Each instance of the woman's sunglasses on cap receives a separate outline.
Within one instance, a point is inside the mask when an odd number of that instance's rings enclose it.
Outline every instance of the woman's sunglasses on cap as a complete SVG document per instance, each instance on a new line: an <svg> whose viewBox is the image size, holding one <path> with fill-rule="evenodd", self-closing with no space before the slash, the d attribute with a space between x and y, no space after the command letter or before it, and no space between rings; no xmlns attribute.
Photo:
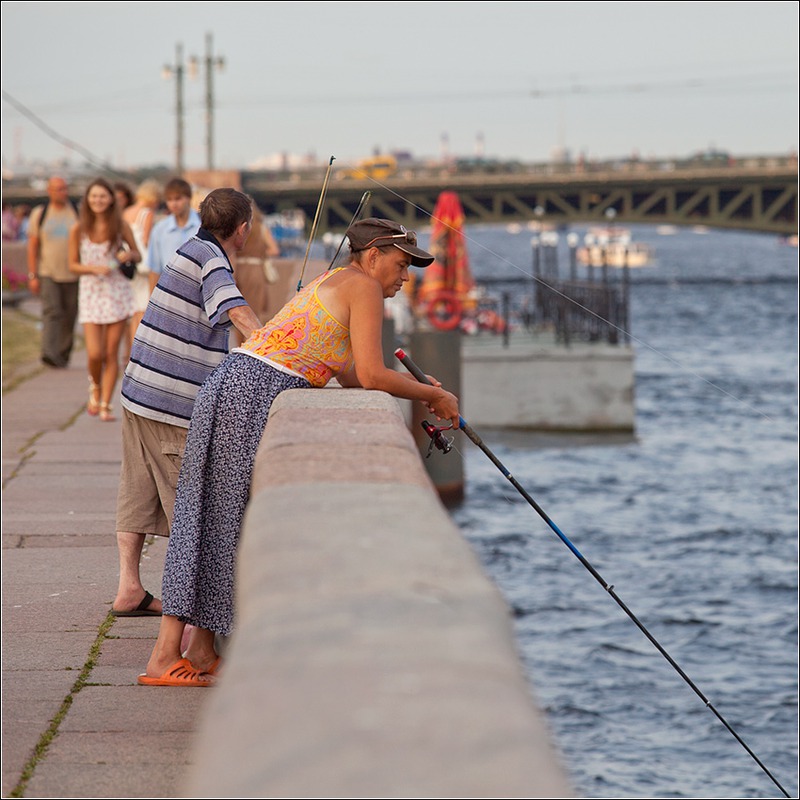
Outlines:
<svg viewBox="0 0 800 800"><path fill-rule="evenodd" d="M413 246L417 246L417 240L416 233L412 231L406 231L402 233L391 235L382 235L374 238L367 243L360 249L364 250L374 245L376 242L387 239L403 239L407 243Z"/></svg>

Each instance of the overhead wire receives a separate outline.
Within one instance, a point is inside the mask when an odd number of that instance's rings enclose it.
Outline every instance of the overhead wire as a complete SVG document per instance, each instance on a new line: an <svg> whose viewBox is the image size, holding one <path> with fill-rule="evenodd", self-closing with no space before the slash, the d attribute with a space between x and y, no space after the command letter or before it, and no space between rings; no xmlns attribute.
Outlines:
<svg viewBox="0 0 800 800"><path fill-rule="evenodd" d="M32 111L3 89L2 97L22 114L32 122L51 138L82 156L91 164L102 170L121 177L127 177L125 173L119 172L112 167L108 162L100 158L80 144L60 134L46 123Z"/></svg>

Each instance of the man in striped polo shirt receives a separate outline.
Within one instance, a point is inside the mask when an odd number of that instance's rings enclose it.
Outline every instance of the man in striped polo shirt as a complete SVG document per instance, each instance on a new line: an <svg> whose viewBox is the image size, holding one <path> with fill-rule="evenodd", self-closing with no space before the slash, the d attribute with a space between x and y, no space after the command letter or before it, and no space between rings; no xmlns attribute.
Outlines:
<svg viewBox="0 0 800 800"><path fill-rule="evenodd" d="M169 536L183 450L196 396L201 384L227 354L229 329L234 326L246 340L262 324L236 287L229 255L242 247L251 229L252 207L248 195L226 188L212 191L200 205L201 226L197 233L180 246L161 274L135 336L121 388L123 452L117 506L117 537L120 565L119 586L111 611L116 616L160 616L161 601L145 590L141 582L139 565L146 535Z"/></svg>

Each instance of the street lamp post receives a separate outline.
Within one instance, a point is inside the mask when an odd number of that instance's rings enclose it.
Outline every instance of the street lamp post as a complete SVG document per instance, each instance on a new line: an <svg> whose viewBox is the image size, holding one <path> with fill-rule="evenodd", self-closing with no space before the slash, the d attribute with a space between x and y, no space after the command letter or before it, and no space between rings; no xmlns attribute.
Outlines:
<svg viewBox="0 0 800 800"><path fill-rule="evenodd" d="M206 93L206 143L207 167L209 171L214 169L214 102L213 73L215 68L221 70L225 65L224 57L213 57L212 46L212 33L206 33L206 53L204 61L205 67ZM199 59L192 57L189 61L195 69Z"/></svg>
<svg viewBox="0 0 800 800"><path fill-rule="evenodd" d="M175 76L176 84L176 168L177 174L182 175L184 170L184 113L183 90L184 70L182 44L176 44L176 59L174 65L164 65L162 72L162 76L165 80Z"/></svg>

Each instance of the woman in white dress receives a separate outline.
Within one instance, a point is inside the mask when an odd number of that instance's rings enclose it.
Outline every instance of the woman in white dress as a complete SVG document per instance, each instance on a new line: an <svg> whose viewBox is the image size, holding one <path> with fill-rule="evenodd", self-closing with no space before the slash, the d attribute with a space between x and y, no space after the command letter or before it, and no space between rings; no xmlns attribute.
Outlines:
<svg viewBox="0 0 800 800"><path fill-rule="evenodd" d="M89 385L88 413L105 421L114 421L111 402L119 374L119 348L123 334L134 309L133 294L130 280L118 269L121 262L139 262L141 258L130 225L122 220L113 188L104 178L97 178L90 183L85 192L79 212L79 220L70 231L69 242L70 270L79 275L78 322L83 324L88 363Z"/></svg>

